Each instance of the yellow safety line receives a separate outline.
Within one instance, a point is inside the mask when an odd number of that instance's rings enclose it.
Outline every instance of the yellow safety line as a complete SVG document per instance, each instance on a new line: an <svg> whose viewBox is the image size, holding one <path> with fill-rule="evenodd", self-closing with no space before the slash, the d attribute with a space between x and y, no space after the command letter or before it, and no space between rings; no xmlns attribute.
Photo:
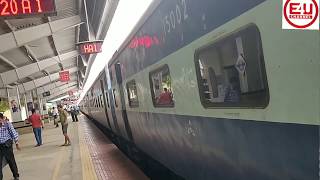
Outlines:
<svg viewBox="0 0 320 180"><path fill-rule="evenodd" d="M84 136L80 123L79 125L79 135L80 153L82 166L82 170L83 180L98 180L92 161L89 151L88 147L87 146L84 141Z"/></svg>
<svg viewBox="0 0 320 180"><path fill-rule="evenodd" d="M59 152L59 157L55 166L52 178L52 180L56 180L58 175L59 175L60 169L62 165L61 164L62 161L65 154L65 152L63 148L61 148L61 150Z"/></svg>

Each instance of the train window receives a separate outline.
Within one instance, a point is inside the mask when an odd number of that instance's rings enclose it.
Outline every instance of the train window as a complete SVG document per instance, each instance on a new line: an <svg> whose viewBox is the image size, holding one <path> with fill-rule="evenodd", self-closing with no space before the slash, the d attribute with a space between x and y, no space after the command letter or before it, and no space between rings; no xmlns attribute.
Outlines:
<svg viewBox="0 0 320 180"><path fill-rule="evenodd" d="M110 106L109 99L108 92L104 93L106 94L107 105L109 109Z"/></svg>
<svg viewBox="0 0 320 180"><path fill-rule="evenodd" d="M113 81L112 68L111 68L109 72L109 76L111 81Z"/></svg>
<svg viewBox="0 0 320 180"><path fill-rule="evenodd" d="M265 108L269 101L269 95L262 48L260 34L258 29L255 25L251 25L225 38L196 51L195 58L201 100L203 105L206 107L234 107L261 108Z"/></svg>
<svg viewBox="0 0 320 180"><path fill-rule="evenodd" d="M103 98L101 93L100 96L101 107L104 107Z"/></svg>
<svg viewBox="0 0 320 180"><path fill-rule="evenodd" d="M103 102L103 98L101 93L100 95L100 100L101 108L103 108L104 107Z"/></svg>
<svg viewBox="0 0 320 180"><path fill-rule="evenodd" d="M91 97L90 95L91 102L91 106L94 107L95 107L94 100L94 95L92 89L91 91Z"/></svg>
<svg viewBox="0 0 320 180"><path fill-rule="evenodd" d="M115 107L118 107L116 95L116 89L113 89L113 95Z"/></svg>
<svg viewBox="0 0 320 180"><path fill-rule="evenodd" d="M96 107L99 108L99 96L96 96Z"/></svg>
<svg viewBox="0 0 320 180"><path fill-rule="evenodd" d="M126 86L127 86L127 90L128 96L129 106L132 107L139 107L139 103L137 91L137 88L135 80L131 80L133 81L128 82Z"/></svg>
<svg viewBox="0 0 320 180"><path fill-rule="evenodd" d="M100 96L98 94L97 99L97 106L99 109L100 105Z"/></svg>
<svg viewBox="0 0 320 180"><path fill-rule="evenodd" d="M160 68L155 70L155 71L150 72L149 76L150 80L151 91L153 103L155 107L174 107L174 103L172 87L172 83L169 69L168 65L165 65Z"/></svg>
<svg viewBox="0 0 320 180"><path fill-rule="evenodd" d="M100 108L101 106L100 96L98 94L97 99L97 107Z"/></svg>

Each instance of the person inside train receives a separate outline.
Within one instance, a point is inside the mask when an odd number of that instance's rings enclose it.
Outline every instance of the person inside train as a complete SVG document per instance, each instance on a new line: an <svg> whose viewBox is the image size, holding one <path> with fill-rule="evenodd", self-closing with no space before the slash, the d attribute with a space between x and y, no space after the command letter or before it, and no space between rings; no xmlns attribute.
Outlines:
<svg viewBox="0 0 320 180"><path fill-rule="evenodd" d="M165 88L164 89L164 90L160 95L158 99L157 104L162 105L169 105L173 104L172 95L172 93L167 90L169 89Z"/></svg>
<svg viewBox="0 0 320 180"><path fill-rule="evenodd" d="M240 91L240 87L239 78L235 77L231 77L229 81L229 85L226 89L226 92L224 102L240 102L240 96L241 92Z"/></svg>

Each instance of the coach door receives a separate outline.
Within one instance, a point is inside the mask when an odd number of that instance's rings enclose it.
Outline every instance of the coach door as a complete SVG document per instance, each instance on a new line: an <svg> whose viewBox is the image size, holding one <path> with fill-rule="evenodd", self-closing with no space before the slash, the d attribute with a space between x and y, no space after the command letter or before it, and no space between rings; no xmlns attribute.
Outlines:
<svg viewBox="0 0 320 180"><path fill-rule="evenodd" d="M89 96L89 104L90 104L88 108L88 113L92 118L92 112L91 114L94 103L92 102L94 102L93 89L94 88L90 89Z"/></svg>
<svg viewBox="0 0 320 180"><path fill-rule="evenodd" d="M118 94L120 98L119 97L118 107L120 111L120 113L118 110L117 116L118 120L120 117L123 121L128 140L134 141L133 140L131 129L128 120L125 103L124 94L124 90L122 84L123 79L122 78L122 72L121 65L122 64L118 63L116 65L115 63L116 76L118 91L119 91Z"/></svg>
<svg viewBox="0 0 320 180"><path fill-rule="evenodd" d="M109 108L109 102L107 101L106 92L107 92L105 87L106 87L104 82L105 78L103 79L101 79L100 82L102 93L103 97L104 107L106 118L108 125L109 128L111 129L110 119L108 114Z"/></svg>

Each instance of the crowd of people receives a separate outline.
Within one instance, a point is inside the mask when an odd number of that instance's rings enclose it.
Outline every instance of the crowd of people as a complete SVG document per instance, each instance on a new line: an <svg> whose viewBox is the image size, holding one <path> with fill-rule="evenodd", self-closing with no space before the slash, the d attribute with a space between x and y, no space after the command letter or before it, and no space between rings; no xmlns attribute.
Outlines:
<svg viewBox="0 0 320 180"><path fill-rule="evenodd" d="M3 176L2 169L8 164L15 180L18 180L19 178L18 168L15 159L13 151L13 142L16 146L16 149L20 151L19 140L18 142L19 137L17 132L14 128L12 124L7 117L0 113L0 161L2 165L0 172L0 180L2 180ZM71 141L69 137L67 132L68 128L68 122L67 118L70 113L73 122L78 122L78 118L79 110L75 105L69 108L64 109L62 105L58 105L57 107L53 107L49 114L53 117L54 123L59 128L59 121L62 128L62 133L64 137L64 143L60 146L71 146ZM42 130L44 126L41 115L34 109L31 110L31 114L26 121L32 125L33 132L35 137L36 143L35 147L39 147L39 146L43 145L42 138Z"/></svg>

